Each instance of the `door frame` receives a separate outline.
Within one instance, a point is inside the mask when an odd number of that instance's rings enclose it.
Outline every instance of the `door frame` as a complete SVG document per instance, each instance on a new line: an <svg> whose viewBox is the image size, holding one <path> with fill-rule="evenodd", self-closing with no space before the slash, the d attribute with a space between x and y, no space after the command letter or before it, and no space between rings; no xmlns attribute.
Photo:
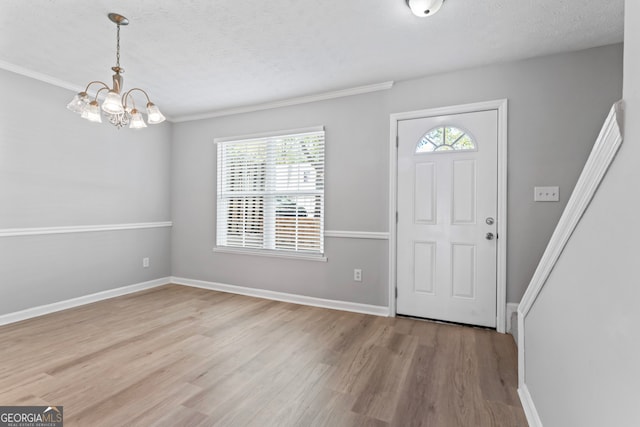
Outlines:
<svg viewBox="0 0 640 427"><path fill-rule="evenodd" d="M398 151L398 122L404 120L494 110L498 113L497 165L498 169L497 196L497 231L498 237L497 241L496 326L497 332L506 333L506 271L507 249L507 159L508 125L507 118L508 102L507 98L489 101L396 113L390 114L389 197L389 308L389 315L394 317L396 313L397 265L397 173Z"/></svg>

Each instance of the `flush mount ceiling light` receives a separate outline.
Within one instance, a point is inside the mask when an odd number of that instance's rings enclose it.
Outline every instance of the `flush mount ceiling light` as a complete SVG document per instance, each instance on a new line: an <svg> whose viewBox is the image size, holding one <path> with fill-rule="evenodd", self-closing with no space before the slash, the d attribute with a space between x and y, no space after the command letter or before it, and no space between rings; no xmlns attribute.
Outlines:
<svg viewBox="0 0 640 427"><path fill-rule="evenodd" d="M125 71L120 66L120 25L128 25L129 21L126 17L115 13L108 13L109 19L117 25L116 65L112 69L115 73L113 77L113 87L110 88L107 84L100 81L93 81L88 84L83 92L78 93L66 107L70 110L79 114L83 118L93 122L102 122L102 116L108 119L110 123L119 128L129 125L130 128L138 129L147 127L141 113L136 107L133 93L137 91L142 93L146 98L147 123L154 124L163 122L165 118L156 105L151 102L147 93L139 88L134 88L122 93L123 79L121 75ZM93 84L100 86L93 98L89 96L88 91ZM101 106L98 102L98 97L103 91L107 91Z"/></svg>
<svg viewBox="0 0 640 427"><path fill-rule="evenodd" d="M414 15L420 17L424 17L431 16L438 12L442 6L444 0L406 0L407 5L411 10Z"/></svg>

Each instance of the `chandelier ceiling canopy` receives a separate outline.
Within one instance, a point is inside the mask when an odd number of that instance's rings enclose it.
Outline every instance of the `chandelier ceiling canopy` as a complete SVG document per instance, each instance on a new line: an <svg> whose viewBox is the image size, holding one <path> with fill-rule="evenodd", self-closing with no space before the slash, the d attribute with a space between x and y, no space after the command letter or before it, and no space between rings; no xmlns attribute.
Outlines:
<svg viewBox="0 0 640 427"><path fill-rule="evenodd" d="M120 27L128 25L130 21L125 17L116 13L109 13L108 18L117 25L116 64L112 69L115 73L112 77L113 81L112 87L101 81L92 81L88 83L84 91L78 93L67 106L68 109L78 114L83 118L93 122L101 123L103 115L112 124L119 128L129 125L133 129L139 129L147 127L141 112L136 107L133 93L140 92L146 97L146 104L147 124L157 124L163 122L165 118L156 105L152 103L146 91L139 88L133 88L123 92L123 77L124 69L120 67ZM88 92L92 85L100 86L94 96L90 96ZM98 101L98 97L106 90L102 105Z"/></svg>

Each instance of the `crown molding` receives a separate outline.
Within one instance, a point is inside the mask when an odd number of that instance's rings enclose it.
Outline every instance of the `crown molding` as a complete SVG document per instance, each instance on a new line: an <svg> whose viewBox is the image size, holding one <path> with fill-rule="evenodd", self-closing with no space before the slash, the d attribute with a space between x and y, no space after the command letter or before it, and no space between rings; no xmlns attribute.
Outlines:
<svg viewBox="0 0 640 427"><path fill-rule="evenodd" d="M19 66L5 61L0 60L0 68L5 70L11 72L27 77L46 83L62 88L78 92L82 91L84 88L66 81L61 80L54 77Z"/></svg>
<svg viewBox="0 0 640 427"><path fill-rule="evenodd" d="M86 87L78 85L41 73L29 69L4 61L0 60L0 68L7 71L43 82L58 87L78 93L84 91ZM173 122L172 117L165 115L166 121ZM89 94L95 95L95 91L89 91ZM99 97L102 99L103 95Z"/></svg>
<svg viewBox="0 0 640 427"><path fill-rule="evenodd" d="M356 87L340 90L287 99L265 103L249 105L213 111L212 112L189 115L174 117L172 121L176 123L206 119L264 110L297 105L332 99L344 97L391 89L394 84L394 80L375 84Z"/></svg>
<svg viewBox="0 0 640 427"><path fill-rule="evenodd" d="M394 81L389 81L385 82L361 86L299 97L258 104L249 105L218 110L205 113L172 117L167 116L167 121L174 123L192 121L258 111L302 104L362 94L391 89L394 85ZM84 91L84 87L41 73L4 61L0 60L0 68L14 73L62 88L76 92Z"/></svg>

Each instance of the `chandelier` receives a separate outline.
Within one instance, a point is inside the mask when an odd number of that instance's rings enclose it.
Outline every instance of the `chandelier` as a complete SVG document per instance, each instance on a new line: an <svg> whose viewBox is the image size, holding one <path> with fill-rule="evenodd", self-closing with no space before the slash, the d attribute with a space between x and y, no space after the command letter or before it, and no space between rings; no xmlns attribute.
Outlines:
<svg viewBox="0 0 640 427"><path fill-rule="evenodd" d="M134 88L122 93L123 78L121 74L125 71L120 66L120 25L128 25L129 21L126 17L115 13L108 13L109 19L117 25L116 65L112 69L115 73L113 77L113 87L110 88L107 84L101 81L92 81L88 83L84 91L77 93L66 108L78 114L83 118L93 122L102 123L102 115L112 124L119 128L129 125L133 129L139 129L147 127L141 113L136 107L132 94L137 91L142 93L146 98L146 105L147 123L156 124L163 122L165 118L156 105L151 102L147 93L139 88ZM89 96L88 91L92 85L101 86L93 98ZM107 91L101 106L98 102L98 98L102 91Z"/></svg>

